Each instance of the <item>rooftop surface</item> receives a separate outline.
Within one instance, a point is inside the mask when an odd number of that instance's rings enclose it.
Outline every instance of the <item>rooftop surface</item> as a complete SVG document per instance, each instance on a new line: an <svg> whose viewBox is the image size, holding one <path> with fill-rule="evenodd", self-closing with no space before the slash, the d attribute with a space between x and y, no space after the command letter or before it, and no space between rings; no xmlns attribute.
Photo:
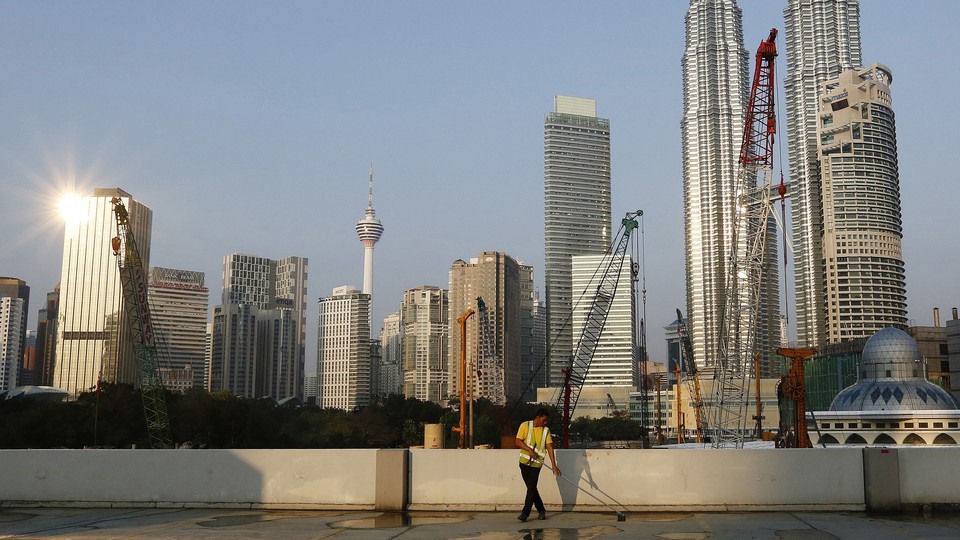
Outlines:
<svg viewBox="0 0 960 540"><path fill-rule="evenodd" d="M629 513L619 522L615 513L548 512L546 521L517 521L517 512L419 512L393 514L371 511L315 511L164 508L8 508L0 509L0 538L63 539L139 538L162 539L325 539L458 539L590 540L608 538L658 538L678 540L762 538L787 540L868 539L872 540L960 538L960 516L954 514L932 517L915 515L869 516L863 513L795 512L719 513Z"/></svg>

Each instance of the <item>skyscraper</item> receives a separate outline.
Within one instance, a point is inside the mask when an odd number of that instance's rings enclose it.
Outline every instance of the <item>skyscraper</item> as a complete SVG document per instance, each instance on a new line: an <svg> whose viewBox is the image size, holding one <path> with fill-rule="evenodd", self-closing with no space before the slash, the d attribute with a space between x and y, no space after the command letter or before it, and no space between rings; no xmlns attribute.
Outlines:
<svg viewBox="0 0 960 540"><path fill-rule="evenodd" d="M318 339L317 349L318 405L324 408L333 407L349 411L370 404L371 381L370 338L370 295L361 292L350 286L342 286L334 289L329 297L319 298Z"/></svg>
<svg viewBox="0 0 960 540"><path fill-rule="evenodd" d="M553 387L562 384L562 369L567 366L573 351L571 317L571 256L581 254L602 254L610 249L611 232L610 121L596 116L596 100L564 96L555 96L553 112L546 115L544 124L545 178L544 190L545 206L545 296L547 307L547 335L549 382Z"/></svg>
<svg viewBox="0 0 960 540"><path fill-rule="evenodd" d="M19 358L15 363L12 373L16 380L15 385L31 384L20 381L17 376L20 371L26 369L25 358L30 289L22 279L9 277L0 277L0 299L6 297L20 300L19 304L20 314L18 315L12 313L5 315L7 323L13 323L15 318L21 321L18 329L20 333L15 342L11 340L6 343L3 354ZM34 369L29 369L30 373L20 373L26 379L32 380L35 376ZM13 345L19 345L19 350L12 350Z"/></svg>
<svg viewBox="0 0 960 540"><path fill-rule="evenodd" d="M895 121L890 90L892 75L886 66L875 64L867 68L843 71L840 75L825 82L821 90L818 139L820 182L823 225L823 267L825 271L827 341L831 343L869 337L881 329L892 326L907 328L907 312L904 262L901 248L902 228Z"/></svg>
<svg viewBox="0 0 960 540"><path fill-rule="evenodd" d="M377 243L382 235L384 228L380 221L375 216L375 211L373 205L373 166L371 162L369 185L368 206L365 212L365 217L359 221L356 226L356 230L359 238L364 246L364 275L362 292L368 295L372 295L373 276L373 256L375 244Z"/></svg>
<svg viewBox="0 0 960 540"><path fill-rule="evenodd" d="M192 377L188 387L207 388L204 382L207 368L206 349L206 328L208 317L209 292L204 283L205 276L203 272L155 267L150 267L148 281L151 315L157 341L165 350L167 362L161 364L162 377L165 385L171 388L171 376L166 371L174 370L181 371L188 367ZM180 385L187 385L188 381L182 381Z"/></svg>
<svg viewBox="0 0 960 540"><path fill-rule="evenodd" d="M456 319L470 309L478 310L477 298L481 296L486 306L492 334L492 344L502 360L503 368L501 373L479 366L482 372L475 380L471 396L493 398L496 394L497 378L502 378L504 395L508 403L518 399L520 394L521 311L519 263L504 252L485 251L468 263L458 259L452 265L450 275L449 301L450 305L448 369L449 375L448 396L460 396L460 328ZM478 370L479 313L468 320L466 328L468 370Z"/></svg>
<svg viewBox="0 0 960 540"><path fill-rule="evenodd" d="M65 224L64 246L61 275L55 361L52 384L74 395L94 388L99 380L121 383L135 383L137 379L135 359L124 320L120 278L110 241L117 233L111 198L120 197L129 214L129 222L137 243L143 266L149 268L152 224L152 211L120 188L96 188L92 195L83 199L78 213Z"/></svg>
<svg viewBox="0 0 960 540"><path fill-rule="evenodd" d="M696 360L702 368L716 365L727 278L729 274L738 164L745 112L749 94L749 55L743 44L742 13L735 0L691 0L686 17L686 43L682 61L684 108L681 124L683 169L684 233L688 328Z"/></svg>
<svg viewBox="0 0 960 540"><path fill-rule="evenodd" d="M634 284L629 256L622 266L603 330L582 386L620 386L637 388L639 380L638 375ZM611 255L579 255L572 258L572 286L575 297L572 321L574 336L578 337L582 332L593 302L593 297L603 277L596 269L607 266Z"/></svg>
<svg viewBox="0 0 960 540"><path fill-rule="evenodd" d="M532 266L520 263L521 315L521 372L520 387L523 401L532 401L536 399L537 389L547 387L547 367L545 359L545 323L546 311L534 286L534 270Z"/></svg>
<svg viewBox="0 0 960 540"><path fill-rule="evenodd" d="M448 322L449 312L448 291L434 286L421 286L405 291L400 314L402 330L402 366L404 395L422 400L440 403L446 395L448 380L447 358L448 350Z"/></svg>
<svg viewBox="0 0 960 540"><path fill-rule="evenodd" d="M857 0L790 0L784 12L787 67L785 89L791 182L791 222L796 296L796 318L798 341L818 348L827 342L826 282L824 277L822 236L824 231L818 161L818 111L823 84L845 70L862 66L859 21L859 5Z"/></svg>
<svg viewBox="0 0 960 540"><path fill-rule="evenodd" d="M377 382L378 386L376 391L377 395L403 394L402 352L403 328L401 321L401 312L397 311L385 317L379 339L381 352Z"/></svg>
<svg viewBox="0 0 960 540"><path fill-rule="evenodd" d="M18 386L18 378L19 368L23 360L24 332L27 322L23 315L24 299L6 296L0 296L0 393Z"/></svg>
<svg viewBox="0 0 960 540"><path fill-rule="evenodd" d="M290 397L303 398L307 274L308 262L306 258L292 257L276 260L245 254L231 254L224 259L222 304L214 309L209 373L211 390L228 390L238 395L249 397L270 396L278 400Z"/></svg>

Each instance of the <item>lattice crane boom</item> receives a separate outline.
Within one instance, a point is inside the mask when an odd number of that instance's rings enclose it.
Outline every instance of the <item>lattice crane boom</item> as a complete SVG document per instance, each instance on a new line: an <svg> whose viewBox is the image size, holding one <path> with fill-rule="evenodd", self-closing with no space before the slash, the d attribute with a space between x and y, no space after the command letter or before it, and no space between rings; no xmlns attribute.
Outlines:
<svg viewBox="0 0 960 540"><path fill-rule="evenodd" d="M740 165L735 192L736 201L732 210L729 264L725 282L725 302L721 316L717 369L714 380L715 408L711 426L714 431L713 448L742 448L746 429L746 408L749 390L747 379L755 349L759 307L765 262L766 238L771 211L773 147L776 132L775 99L775 66L777 29L771 29L768 38L761 43L757 51L753 81L746 115L739 161Z"/></svg>
<svg viewBox="0 0 960 540"><path fill-rule="evenodd" d="M555 409L562 411L561 440L563 449L569 447L569 431L572 412L575 408L584 382L606 322L618 285L632 232L639 227L638 217L643 215L642 210L627 213L621 222L621 227L609 257L601 265L602 272L599 283L592 299L583 328L572 357L567 367L563 369L564 379L564 387Z"/></svg>
<svg viewBox="0 0 960 540"><path fill-rule="evenodd" d="M167 411L164 388L159 368L159 356L152 323L147 295L147 283L146 274L134 234L130 226L128 212L121 199L116 197L111 200L114 208L118 235L112 239L112 249L117 257L126 323L131 337L148 432L152 448L172 448L172 440Z"/></svg>
<svg viewBox="0 0 960 540"><path fill-rule="evenodd" d="M487 307L481 296L477 300L479 319L479 347L478 380L482 380L481 373L485 369L490 375L490 400L497 405L504 405L506 401L504 386L503 360L496 345L496 336L492 327Z"/></svg>
<svg viewBox="0 0 960 540"><path fill-rule="evenodd" d="M694 388L693 395L693 401L696 424L696 430L697 442L700 443L704 442L706 428L704 415L704 411L699 374L695 360L693 348L686 323L681 312L678 308L676 311L678 319L677 329L682 350L683 358L684 363L689 380L691 380ZM679 387L680 381L678 376L677 383Z"/></svg>

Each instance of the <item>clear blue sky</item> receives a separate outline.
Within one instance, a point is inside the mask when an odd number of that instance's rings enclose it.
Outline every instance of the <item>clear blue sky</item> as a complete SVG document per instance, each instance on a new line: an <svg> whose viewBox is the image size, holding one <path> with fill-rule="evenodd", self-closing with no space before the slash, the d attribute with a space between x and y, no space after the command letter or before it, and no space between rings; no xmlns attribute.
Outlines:
<svg viewBox="0 0 960 540"><path fill-rule="evenodd" d="M283 2L217 1L193 2L18 2L0 1L0 180L0 274L22 278L31 286L31 328L45 295L59 280L63 230L54 213L57 195L70 187L84 193L95 187L122 187L154 210L152 265L205 271L213 305L219 302L223 256L237 251L275 258L293 255L309 257L310 326L316 325L316 299L342 284L362 285L362 247L353 228L366 207L368 163L375 162L375 208L386 229L375 254L374 331L399 304L405 289L426 284L445 287L451 261L501 249L536 268L538 288L543 289L543 120L556 93L597 99L598 115L611 119L614 217L618 220L627 210L643 209L649 343L654 360L664 359L663 330L684 303L680 134L682 103L680 68L687 2L451 2L447 1ZM897 118L909 315L918 324L932 324L932 308L960 305L956 145L960 114L956 106L959 3L952 0L863 0L860 5L863 60L888 64L894 75L892 90ZM772 26L782 29L783 0L742 0L746 45L751 54ZM307 342L307 372L315 370L315 327Z"/></svg>

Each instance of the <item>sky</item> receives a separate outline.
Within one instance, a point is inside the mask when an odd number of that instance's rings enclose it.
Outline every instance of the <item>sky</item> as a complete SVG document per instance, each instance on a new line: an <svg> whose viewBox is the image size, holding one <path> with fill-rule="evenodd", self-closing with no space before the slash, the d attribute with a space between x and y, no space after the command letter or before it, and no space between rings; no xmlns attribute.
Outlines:
<svg viewBox="0 0 960 540"><path fill-rule="evenodd" d="M681 62L687 1L525 2L374 1L32 2L0 0L0 275L24 279L31 288L31 329L44 297L59 281L64 234L56 203L65 192L90 193L94 187L120 187L154 210L151 265L205 272L212 306L220 302L223 257L238 252L276 259L298 255L309 259L306 372L315 371L317 299L340 285L362 286L363 249L354 228L366 208L370 162L374 164L374 207L386 230L375 249L373 327L377 334L386 315L399 309L404 290L421 285L447 286L450 263L496 249L535 267L537 289L543 291L543 120L557 94L596 99L598 116L610 119L613 215L616 223L628 211L643 210L642 242L647 336L652 360L665 361L664 327L675 319L674 308L685 306L680 131L682 108ZM954 222L960 194L956 145L960 114L951 97L958 86L960 4L952 0L862 0L861 31L864 64L883 63L893 71L892 95L897 124L909 317L914 325L932 325L935 305L945 318L960 301L960 246ZM752 55L773 26L780 29L779 85L786 69L782 11L787 0L741 0L746 46ZM780 133L778 153L787 156L787 133Z"/></svg>

